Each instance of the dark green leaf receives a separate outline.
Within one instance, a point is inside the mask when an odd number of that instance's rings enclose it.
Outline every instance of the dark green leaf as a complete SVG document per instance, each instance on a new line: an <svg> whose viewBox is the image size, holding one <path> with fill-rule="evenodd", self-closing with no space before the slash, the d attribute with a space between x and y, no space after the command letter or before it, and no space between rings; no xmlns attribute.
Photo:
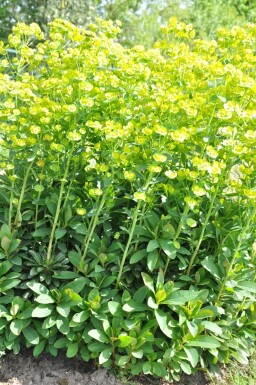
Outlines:
<svg viewBox="0 0 256 385"><path fill-rule="evenodd" d="M38 305L32 312L32 317L37 318L43 318L47 317L52 313L53 307L54 306L48 305Z"/></svg>
<svg viewBox="0 0 256 385"><path fill-rule="evenodd" d="M111 356L112 354L112 349L110 348L106 348L108 349L104 349L101 353L99 357L99 364L101 365L107 362Z"/></svg>
<svg viewBox="0 0 256 385"><path fill-rule="evenodd" d="M134 264L138 262L142 259L144 258L147 253L147 250L145 249L143 249L138 251L133 254L130 260L130 264Z"/></svg>
<svg viewBox="0 0 256 385"><path fill-rule="evenodd" d="M88 333L91 337L101 342L109 342L109 340L107 336L106 337L105 333L100 330L94 329L93 329L88 332Z"/></svg>
<svg viewBox="0 0 256 385"><path fill-rule="evenodd" d="M25 338L29 343L33 345L37 345L39 342L39 336L36 330L35 330L31 327L29 326L25 328L22 332Z"/></svg>
<svg viewBox="0 0 256 385"><path fill-rule="evenodd" d="M77 355L78 351L78 343L73 343L69 345L67 351L66 356L69 358L75 357Z"/></svg>
<svg viewBox="0 0 256 385"><path fill-rule="evenodd" d="M157 309L156 308L155 313L156 319L161 330L167 337L172 338L173 332L168 327L168 322L167 315L163 310Z"/></svg>
<svg viewBox="0 0 256 385"><path fill-rule="evenodd" d="M221 345L221 343L215 338L211 336L204 335L200 335L193 339L194 340L187 341L187 346L191 346L200 347L204 349L215 349L220 347Z"/></svg>

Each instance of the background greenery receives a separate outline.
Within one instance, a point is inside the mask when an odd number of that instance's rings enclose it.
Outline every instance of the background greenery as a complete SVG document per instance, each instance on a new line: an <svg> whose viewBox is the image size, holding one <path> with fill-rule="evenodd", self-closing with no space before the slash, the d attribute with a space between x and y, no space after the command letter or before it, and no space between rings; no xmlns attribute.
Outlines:
<svg viewBox="0 0 256 385"><path fill-rule="evenodd" d="M114 20L118 19L122 21L123 25L123 33L120 39L127 45L142 44L148 47L158 40L160 32L160 25L166 23L170 17L175 16L182 21L193 24L197 32L197 37L204 37L215 38L217 28L225 26L229 27L233 25L242 25L247 21L255 21L256 9L256 2L253 0L128 0L51 0L2 0L0 6L0 38L6 39L11 30L12 26L18 21L22 21L26 23L37 22L45 32L47 23L56 18L62 18L67 19L77 25L84 26L89 22L95 21L97 17Z"/></svg>

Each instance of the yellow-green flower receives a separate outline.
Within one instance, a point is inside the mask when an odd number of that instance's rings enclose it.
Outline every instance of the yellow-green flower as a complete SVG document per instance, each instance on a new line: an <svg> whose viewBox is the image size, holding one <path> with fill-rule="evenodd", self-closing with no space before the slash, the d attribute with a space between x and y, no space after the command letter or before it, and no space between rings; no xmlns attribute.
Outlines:
<svg viewBox="0 0 256 385"><path fill-rule="evenodd" d="M206 190L202 187L198 185L194 185L193 187L192 185L192 190L195 195L198 196L202 196L206 194Z"/></svg>
<svg viewBox="0 0 256 385"><path fill-rule="evenodd" d="M154 154L153 157L155 161L163 163L167 160L167 156L160 154Z"/></svg>
<svg viewBox="0 0 256 385"><path fill-rule="evenodd" d="M138 191L134 193L134 197L137 201L138 200L146 201L146 194L143 192Z"/></svg>
<svg viewBox="0 0 256 385"><path fill-rule="evenodd" d="M177 173L176 171L168 170L165 172L165 175L170 179L175 179L177 177Z"/></svg>

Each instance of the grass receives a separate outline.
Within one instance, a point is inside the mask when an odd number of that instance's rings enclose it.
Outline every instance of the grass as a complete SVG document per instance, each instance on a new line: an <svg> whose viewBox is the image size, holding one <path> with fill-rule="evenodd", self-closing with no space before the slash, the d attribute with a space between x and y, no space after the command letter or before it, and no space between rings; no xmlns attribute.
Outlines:
<svg viewBox="0 0 256 385"><path fill-rule="evenodd" d="M225 367L222 371L222 376L215 379L211 379L211 383L208 385L256 385L256 349L250 360L249 365L241 365L236 362L231 363L229 366Z"/></svg>

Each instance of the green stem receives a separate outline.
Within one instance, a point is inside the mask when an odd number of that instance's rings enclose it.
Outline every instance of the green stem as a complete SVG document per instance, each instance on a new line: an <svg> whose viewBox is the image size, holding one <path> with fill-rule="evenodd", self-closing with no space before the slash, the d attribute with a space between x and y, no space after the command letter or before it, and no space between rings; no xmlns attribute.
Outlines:
<svg viewBox="0 0 256 385"><path fill-rule="evenodd" d="M184 209L184 211L182 215L181 216L176 232L173 239L173 242L175 242L179 236L182 228L183 222L183 217L187 215L189 211L189 207L187 204ZM165 275L167 270L170 262L170 258L167 258L164 270L164 277Z"/></svg>
<svg viewBox="0 0 256 385"><path fill-rule="evenodd" d="M69 170L69 168L74 149L73 145L71 150L70 150L65 170L63 178L61 181L60 190L57 205L56 211L52 228L50 236L50 239L47 251L47 256L46 258L48 262L51 260L52 249L54 238L55 232L57 225L61 207L62 198L64 191L64 189Z"/></svg>
<svg viewBox="0 0 256 385"><path fill-rule="evenodd" d="M65 210L66 206L70 193L73 182L74 182L76 169L74 169L73 172L70 182L69 187L68 185L68 190L65 196L64 201L62 208L63 212Z"/></svg>
<svg viewBox="0 0 256 385"><path fill-rule="evenodd" d="M38 212L39 206L37 202L36 206L35 221L35 231L37 228L38 214ZM40 193L39 191L37 199L39 200L41 195L41 191Z"/></svg>
<svg viewBox="0 0 256 385"><path fill-rule="evenodd" d="M11 191L10 202L9 209L8 224L10 230L11 232L12 220L12 216L13 200L13 195L14 185L14 181L12 181Z"/></svg>
<svg viewBox="0 0 256 385"><path fill-rule="evenodd" d="M215 302L217 303L222 295L225 288L226 283L229 278L230 273L232 269L238 254L241 246L244 240L244 238L250 226L251 222L254 217L256 212L256 208L254 208L254 209L251 216L250 217L247 221L245 226L239 238L239 241L236 247L232 258L226 273L226 275L221 285L217 298Z"/></svg>
<svg viewBox="0 0 256 385"><path fill-rule="evenodd" d="M143 217L145 213L147 207L147 203L145 202L144 201L141 211L141 216L139 222L139 226L141 226L142 225ZM139 237L138 235L135 243L134 246L134 251L138 251L137 250L139 243Z"/></svg>
<svg viewBox="0 0 256 385"><path fill-rule="evenodd" d="M17 211L14 223L15 228L16 226L17 228L21 220L21 214L20 209L21 211L21 206L24 196L26 187L29 174L33 164L33 162L32 160L27 168L24 178L22 188L20 195L19 201L18 202Z"/></svg>
<svg viewBox="0 0 256 385"><path fill-rule="evenodd" d="M130 246L131 243L133 238L134 232L138 217L139 212L142 202L143 201L139 200L134 212L133 215L132 223L131 228L129 234L128 242L127 242L122 259L120 267L119 272L116 283L116 288L118 288L122 274L124 266L125 261L127 257Z"/></svg>
<svg viewBox="0 0 256 385"><path fill-rule="evenodd" d="M208 222L213 210L213 208L218 191L220 180L216 186L214 194L211 200L211 202L202 227L200 236L195 249L190 260L188 268L186 274L189 275L195 259L197 255L203 239Z"/></svg>
<svg viewBox="0 0 256 385"><path fill-rule="evenodd" d="M88 236L85 237L84 244L83 254L81 260L80 265L80 267L86 256L87 251L92 238L93 234L98 222L99 215L105 203L108 193L108 189L109 191L108 187L105 192L102 196L101 201L93 218L90 222L88 230Z"/></svg>
<svg viewBox="0 0 256 385"><path fill-rule="evenodd" d="M133 215L131 228L129 233L129 237L125 248L120 267L116 283L116 288L118 288L121 278L124 266L129 250L133 237L135 228L137 221L140 208L141 208L142 202L143 201L139 200L137 205L134 211ZM149 185L152 178L152 173L150 173L148 177L144 188L146 192L147 190L148 192Z"/></svg>

